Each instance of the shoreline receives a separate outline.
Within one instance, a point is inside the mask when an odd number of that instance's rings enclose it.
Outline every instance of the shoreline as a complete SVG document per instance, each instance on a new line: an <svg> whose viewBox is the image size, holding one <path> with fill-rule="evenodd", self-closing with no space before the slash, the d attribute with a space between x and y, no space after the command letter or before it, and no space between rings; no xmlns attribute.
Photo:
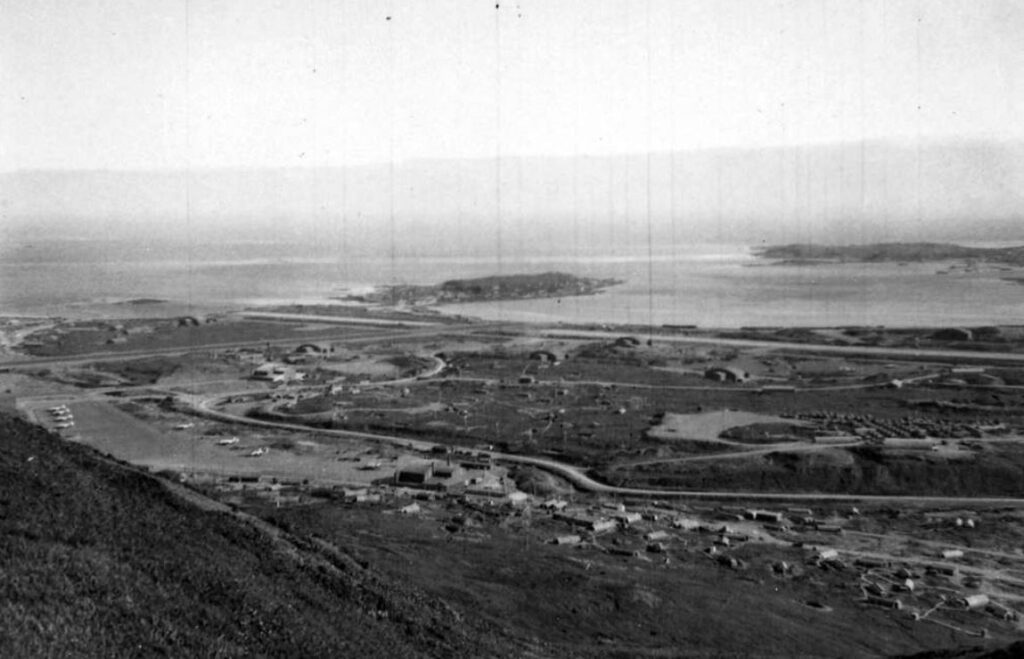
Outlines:
<svg viewBox="0 0 1024 659"><path fill-rule="evenodd" d="M278 298L255 304L197 304L189 305L171 300L162 305L146 305L147 313L135 313L140 307L101 303L93 305L80 302L43 309L0 311L0 322L16 324L50 322L72 322L76 323L142 320L170 320L186 316L215 317L247 317L254 320L290 316L308 323L339 324L348 320L357 324L390 324L406 322L412 325L460 322L489 322L588 329L611 328L646 332L677 328L694 329L703 332L721 331L816 330L872 329L899 330L924 330L954 327L1024 327L1024 317L1018 315L1004 318L974 316L962 323L945 316L946 322L907 322L893 318L886 322L789 322L706 323L669 320L626 319L610 317L571 318L561 314L550 314L541 309L529 309L547 303L564 304L566 300L588 300L608 295L605 290L571 297L551 298L546 297L493 301L466 302L415 307L341 301L333 297L309 299L300 305L281 304ZM290 306L341 311L349 310L355 313L293 313L281 310ZM1024 279L1003 278L1000 282L1016 287L1024 284Z"/></svg>
<svg viewBox="0 0 1024 659"><path fill-rule="evenodd" d="M291 296L283 290L221 298L217 292L197 291L193 300L179 300L143 289L121 297L99 297L69 301L7 305L1 318L92 320L153 319L268 311L291 306L354 311L354 315L392 317L397 314L416 320L471 318L486 322L630 326L696 325L708 329L740 329L746 327L834 328L849 327L925 328L949 326L1012 325L1020 322L1023 299L1017 301L1024 278L1024 268L997 266L964 267L961 261L900 263L847 263L810 266L780 265L754 258L732 260L686 260L656 273L653 294L636 268L587 271L588 279L604 285L570 294L535 294L453 301L421 300L414 304L388 304L364 298L386 296L390 284L309 287L303 279L295 282L296 290L310 291ZM290 280L284 277L276 288L286 287Z"/></svg>
<svg viewBox="0 0 1024 659"><path fill-rule="evenodd" d="M881 326L907 328L967 325L1004 325L1019 322L1024 300L1023 271L983 265L971 271L958 261L947 263L864 263L822 264L815 267L776 265L751 253L758 247L710 245L673 247L671 253L661 250L653 256L597 254L585 257L537 258L525 255L505 261L504 269L513 273L569 272L595 280L614 280L617 284L581 295L517 295L486 299L445 300L399 307L364 305L349 306L356 314L419 311L433 315L468 317L495 322L631 325L697 325L704 328ZM492 278L496 265L477 258L451 258L422 262L412 258L391 262L381 258L296 264L271 262L256 268L247 261L210 268L198 262L193 270L127 267L118 279L107 276L103 263L73 262L38 275L34 269L9 271L5 316L87 319L163 318L224 313L296 304L344 309L355 297L379 295L390 286L431 286L407 282L443 282L446 277ZM132 304L141 300L165 300L159 303Z"/></svg>

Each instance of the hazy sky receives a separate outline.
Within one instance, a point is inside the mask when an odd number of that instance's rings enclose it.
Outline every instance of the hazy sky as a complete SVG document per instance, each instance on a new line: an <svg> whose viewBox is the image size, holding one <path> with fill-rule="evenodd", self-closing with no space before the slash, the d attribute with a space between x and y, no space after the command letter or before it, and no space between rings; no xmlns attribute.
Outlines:
<svg viewBox="0 0 1024 659"><path fill-rule="evenodd" d="M0 168L151 168L340 165L431 157L466 157L527 154L602 154L715 146L797 144L893 137L916 140L943 137L1024 139L1024 3L1007 0L763 0L567 1L547 0L491 1L185 0L0 0Z"/></svg>

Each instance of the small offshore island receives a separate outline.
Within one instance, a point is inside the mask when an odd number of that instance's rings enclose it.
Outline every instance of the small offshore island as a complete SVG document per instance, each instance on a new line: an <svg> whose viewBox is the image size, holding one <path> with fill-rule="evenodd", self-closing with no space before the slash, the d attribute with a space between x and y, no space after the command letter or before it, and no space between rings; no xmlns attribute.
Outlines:
<svg viewBox="0 0 1024 659"><path fill-rule="evenodd" d="M497 275L470 279L454 279L433 285L412 285L406 284L383 286L369 293L344 297L348 301L381 304L399 304L425 306L450 303L485 302L576 296L593 295L609 287L623 283L619 280L581 277L561 272L547 272L538 274Z"/></svg>

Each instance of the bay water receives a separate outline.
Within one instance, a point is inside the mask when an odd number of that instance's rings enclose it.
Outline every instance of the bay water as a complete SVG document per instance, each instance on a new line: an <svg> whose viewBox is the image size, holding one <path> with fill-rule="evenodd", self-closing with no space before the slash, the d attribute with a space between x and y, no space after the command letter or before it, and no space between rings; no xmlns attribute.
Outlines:
<svg viewBox="0 0 1024 659"><path fill-rule="evenodd" d="M1024 324L1024 285L1011 280L1024 273L985 266L966 272L941 263L801 265L775 265L754 256L746 245L681 245L607 253L473 255L344 254L331 245L268 240L193 244L45 238L0 246L0 313L7 315L56 315L76 317L157 316L288 303L331 303L348 294L363 292L379 285L402 283L431 284L454 278L560 271L582 276L620 279L624 283L592 296L445 305L442 311L493 320L581 323L677 324L707 327L882 325L894 327L1002 324ZM165 304L122 304L140 298L167 300Z"/></svg>

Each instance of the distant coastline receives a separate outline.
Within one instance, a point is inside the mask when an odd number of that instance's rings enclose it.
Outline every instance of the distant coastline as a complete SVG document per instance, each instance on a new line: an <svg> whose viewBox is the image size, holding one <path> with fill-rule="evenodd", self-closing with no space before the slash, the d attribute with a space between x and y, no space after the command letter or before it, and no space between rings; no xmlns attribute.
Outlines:
<svg viewBox="0 0 1024 659"><path fill-rule="evenodd" d="M861 245L832 246L808 244L791 244L758 248L751 250L756 257L775 260L781 265L817 265L843 263L918 263L957 260L971 260L985 263L1024 267L1024 246L988 248L982 247L971 247L947 243L914 242L910 243L880 243Z"/></svg>
<svg viewBox="0 0 1024 659"><path fill-rule="evenodd" d="M135 298L133 299L125 300L114 303L118 305L127 306L160 305L168 303L168 300L164 299L148 298Z"/></svg>

